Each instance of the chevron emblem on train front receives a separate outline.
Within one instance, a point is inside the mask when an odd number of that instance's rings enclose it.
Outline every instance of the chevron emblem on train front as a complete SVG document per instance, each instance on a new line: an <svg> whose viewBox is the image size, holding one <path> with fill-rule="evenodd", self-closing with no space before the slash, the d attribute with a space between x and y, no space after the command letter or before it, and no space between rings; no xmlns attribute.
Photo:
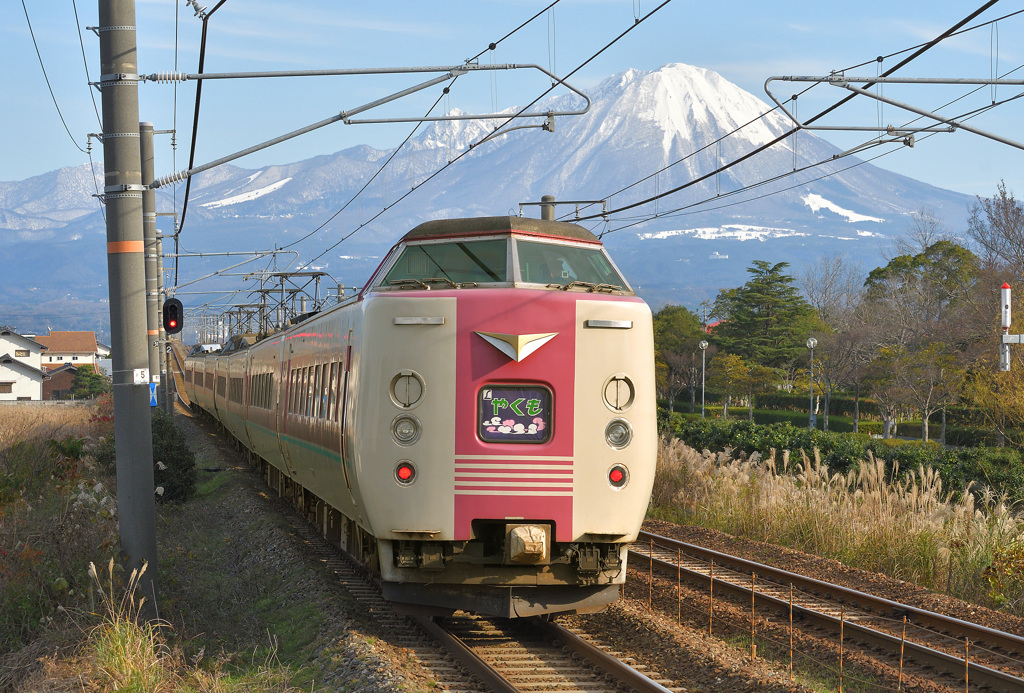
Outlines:
<svg viewBox="0 0 1024 693"><path fill-rule="evenodd" d="M508 357L517 362L521 361L536 351L559 333L529 334L521 335L485 332L476 331L476 333Z"/></svg>

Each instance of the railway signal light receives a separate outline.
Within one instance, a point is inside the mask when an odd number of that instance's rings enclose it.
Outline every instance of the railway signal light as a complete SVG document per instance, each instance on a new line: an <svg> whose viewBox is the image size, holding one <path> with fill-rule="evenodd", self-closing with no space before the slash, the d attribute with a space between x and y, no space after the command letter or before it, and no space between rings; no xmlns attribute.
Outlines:
<svg viewBox="0 0 1024 693"><path fill-rule="evenodd" d="M184 309L181 301L175 298L168 298L163 305L163 325L164 329L167 334L175 334L179 332L183 329L184 319Z"/></svg>

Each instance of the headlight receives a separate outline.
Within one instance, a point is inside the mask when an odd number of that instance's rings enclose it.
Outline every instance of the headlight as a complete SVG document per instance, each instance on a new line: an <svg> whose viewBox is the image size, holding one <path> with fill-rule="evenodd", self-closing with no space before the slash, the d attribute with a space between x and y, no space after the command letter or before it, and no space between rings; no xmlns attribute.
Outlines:
<svg viewBox="0 0 1024 693"><path fill-rule="evenodd" d="M422 399L425 390L423 378L412 370L403 370L394 376L390 384L390 394L393 401L398 407L405 409L415 407Z"/></svg>
<svg viewBox="0 0 1024 693"><path fill-rule="evenodd" d="M615 449L622 449L626 447L630 444L633 434L632 428L628 421L621 419L614 419L606 425L605 434L605 438L608 445Z"/></svg>
<svg viewBox="0 0 1024 693"><path fill-rule="evenodd" d="M420 437L422 430L420 423L416 417L408 414L401 414L394 419L391 428L394 439L399 445L408 446L417 442Z"/></svg>
<svg viewBox="0 0 1024 693"><path fill-rule="evenodd" d="M635 398L635 387L630 377L621 373L613 376L605 382L603 393L604 402L611 410L617 413L621 413L626 411L633 405Z"/></svg>

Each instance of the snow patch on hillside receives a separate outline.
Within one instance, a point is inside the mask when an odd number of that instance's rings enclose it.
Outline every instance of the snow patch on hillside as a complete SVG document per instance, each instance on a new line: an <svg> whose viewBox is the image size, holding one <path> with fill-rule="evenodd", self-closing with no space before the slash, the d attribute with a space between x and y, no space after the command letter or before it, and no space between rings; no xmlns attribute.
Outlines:
<svg viewBox="0 0 1024 693"><path fill-rule="evenodd" d="M639 240L662 240L676 236L689 236L703 240L717 240L724 239L745 241L752 240L764 241L773 238L808 236L809 234L786 228L768 227L734 224L727 224L722 226L696 228L637 234Z"/></svg>
<svg viewBox="0 0 1024 693"><path fill-rule="evenodd" d="M813 213L817 213L823 209L830 211L836 214L847 218L848 222L852 223L869 221L873 222L884 223L884 219L860 214L843 208L817 194L806 194L800 199L811 209Z"/></svg>
<svg viewBox="0 0 1024 693"><path fill-rule="evenodd" d="M244 193L213 202L204 203L200 206L210 209L224 207L238 203L250 201L271 193L272 193L293 179L289 177L276 182L266 187Z"/></svg>

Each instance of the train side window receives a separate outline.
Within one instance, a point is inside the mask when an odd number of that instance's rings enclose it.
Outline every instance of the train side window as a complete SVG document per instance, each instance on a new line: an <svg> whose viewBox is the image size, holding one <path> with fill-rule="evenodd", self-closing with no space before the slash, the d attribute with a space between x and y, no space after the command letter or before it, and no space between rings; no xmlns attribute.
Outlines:
<svg viewBox="0 0 1024 693"><path fill-rule="evenodd" d="M329 378L329 386L327 404L327 411L325 415L326 419L331 420L335 414L337 389L337 368L338 364L335 362L330 363Z"/></svg>
<svg viewBox="0 0 1024 693"><path fill-rule="evenodd" d="M303 399L302 415L309 417L310 413L312 397L312 368L308 366L305 369Z"/></svg>
<svg viewBox="0 0 1024 693"><path fill-rule="evenodd" d="M313 392L314 396L313 401L313 419L319 419L324 402L324 363L317 363L313 368Z"/></svg>

